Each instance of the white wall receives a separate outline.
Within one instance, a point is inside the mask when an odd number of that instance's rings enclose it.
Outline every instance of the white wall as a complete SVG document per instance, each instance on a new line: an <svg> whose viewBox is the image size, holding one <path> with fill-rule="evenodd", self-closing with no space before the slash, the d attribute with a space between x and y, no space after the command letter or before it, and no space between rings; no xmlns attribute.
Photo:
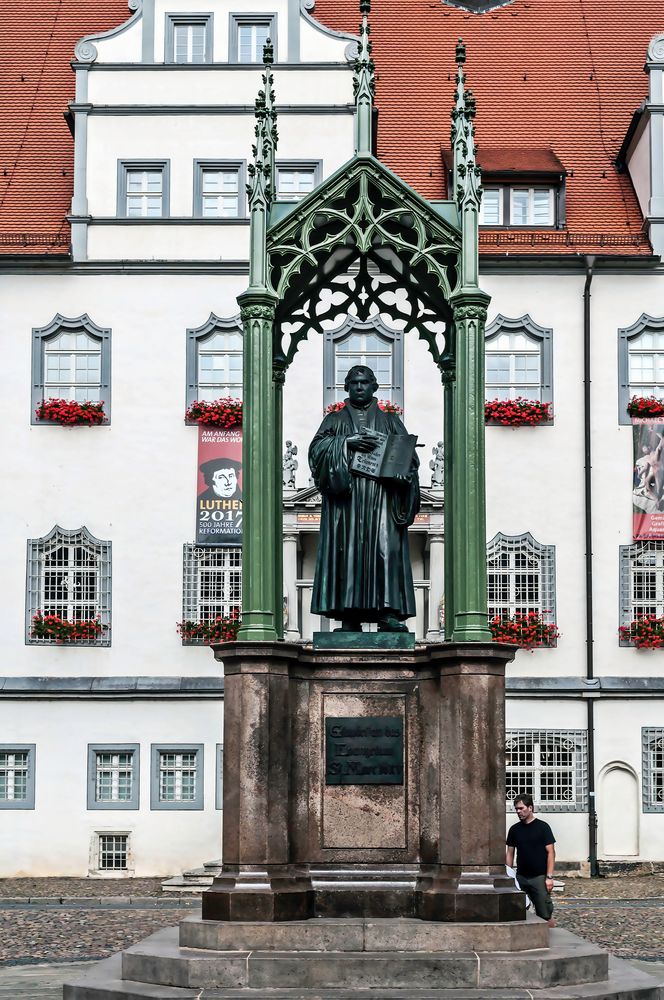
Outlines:
<svg viewBox="0 0 664 1000"><path fill-rule="evenodd" d="M0 579L0 596L5 620L4 673L48 675L219 674L209 649L182 646L174 626L182 617L182 544L194 540L197 461L197 428L184 426L186 329L204 324L212 311L223 318L238 314L236 296L247 283L244 276L56 275L0 277L6 347L5 391L0 399L2 451L16 487L0 492L0 510L7 570ZM67 648L24 645L26 539L44 536L56 523L69 530L85 524L94 536L113 542L113 627L111 648ZM51 425L30 426L30 368L31 330L49 323L56 313L72 318L87 312L95 324L112 329L112 418L110 426L63 428Z"/></svg>
<svg viewBox="0 0 664 1000"><path fill-rule="evenodd" d="M137 701L35 701L16 703L0 700L0 732L19 743L36 743L35 810L2 810L0 826L0 877L61 875L82 877L89 874L90 848L95 832L129 832L135 876L171 875L221 856L221 811L215 809L215 779L216 743L222 743L223 707L218 701L175 702ZM204 810L150 810L150 744L204 744ZM87 810L87 773L88 743L140 743L140 810Z"/></svg>

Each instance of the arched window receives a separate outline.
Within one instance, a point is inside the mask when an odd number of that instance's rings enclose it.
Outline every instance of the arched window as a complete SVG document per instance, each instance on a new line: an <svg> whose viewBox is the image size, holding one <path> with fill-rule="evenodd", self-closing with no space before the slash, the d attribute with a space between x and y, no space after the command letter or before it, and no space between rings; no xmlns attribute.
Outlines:
<svg viewBox="0 0 664 1000"><path fill-rule="evenodd" d="M373 370L379 385L375 396L403 406L403 344L401 331L390 331L378 318L365 323L349 318L339 329L325 332L324 374L325 390L325 405L343 400L346 396L344 381L349 370L356 365L365 365Z"/></svg>
<svg viewBox="0 0 664 1000"><path fill-rule="evenodd" d="M555 547L538 543L529 532L518 536L509 536L498 533L487 545L488 594L489 618L497 616L508 618L517 614L521 615L533 611L540 613L546 622L555 623Z"/></svg>
<svg viewBox="0 0 664 1000"><path fill-rule="evenodd" d="M648 615L664 616L664 541L644 541L620 547L620 625L628 625L637 618ZM630 645L629 640L622 639L620 645Z"/></svg>
<svg viewBox="0 0 664 1000"><path fill-rule="evenodd" d="M511 810L514 797L520 793L527 793L533 796L536 810L551 811L585 811L587 807L587 743L586 732L582 730L559 731L555 730L508 730L506 734L506 807Z"/></svg>
<svg viewBox="0 0 664 1000"><path fill-rule="evenodd" d="M643 727L642 732L643 774L643 812L664 812L664 728L649 728Z"/></svg>
<svg viewBox="0 0 664 1000"><path fill-rule="evenodd" d="M520 397L552 403L552 330L537 326L528 315L513 320L500 315L487 327L485 341L485 391L487 400L499 399L504 400Z"/></svg>
<svg viewBox="0 0 664 1000"><path fill-rule="evenodd" d="M619 329L619 424L631 424L631 418L627 411L627 405L632 397L653 396L664 399L664 318L655 318L643 313L631 327Z"/></svg>
<svg viewBox="0 0 664 1000"><path fill-rule="evenodd" d="M35 410L44 399L55 398L79 401L103 401L106 418L110 420L110 330L99 327L85 314L72 320L57 314L48 326L32 329L33 343L32 364L33 376L32 399L32 422L36 423Z"/></svg>
<svg viewBox="0 0 664 1000"><path fill-rule="evenodd" d="M229 319L222 319L211 313L207 322L200 327L187 330L187 407L196 400L209 402L224 397L242 398L243 348L242 327L239 315Z"/></svg>
<svg viewBox="0 0 664 1000"><path fill-rule="evenodd" d="M111 542L100 540L91 535L85 527L69 532L56 525L49 534L41 538L28 540L26 642L33 644L51 644L57 641L53 636L35 637L31 634L34 615L40 612L42 616L54 616L68 623L86 622L98 619L103 627L97 637L84 640L76 639L76 645L110 645Z"/></svg>

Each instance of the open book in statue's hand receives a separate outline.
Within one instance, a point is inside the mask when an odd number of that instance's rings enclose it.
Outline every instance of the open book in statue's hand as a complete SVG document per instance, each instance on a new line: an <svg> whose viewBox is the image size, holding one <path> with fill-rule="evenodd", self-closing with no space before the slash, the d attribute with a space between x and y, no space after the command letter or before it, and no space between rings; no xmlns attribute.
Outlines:
<svg viewBox="0 0 664 1000"><path fill-rule="evenodd" d="M417 435L385 433L372 431L377 443L375 448L370 451L354 451L350 465L350 469L352 473L370 478L381 479L405 479L411 474L414 454L417 441Z"/></svg>

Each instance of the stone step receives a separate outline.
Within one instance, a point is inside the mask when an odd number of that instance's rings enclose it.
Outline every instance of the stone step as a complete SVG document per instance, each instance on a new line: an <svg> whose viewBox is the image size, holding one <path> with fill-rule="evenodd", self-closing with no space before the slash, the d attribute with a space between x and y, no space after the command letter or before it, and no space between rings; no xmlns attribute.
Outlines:
<svg viewBox="0 0 664 1000"><path fill-rule="evenodd" d="M551 947L515 952L375 951L220 951L178 947L178 928L170 928L159 932L123 952L122 975L128 980L186 988L206 987L264 989L290 988L294 982L307 989L343 989L363 987L372 989L495 988L541 989L554 984L567 985L606 980L608 970L608 955L600 949L562 930L551 934Z"/></svg>
<svg viewBox="0 0 664 1000"><path fill-rule="evenodd" d="M504 922L497 924L453 924L445 922L427 922L414 919L329 918L268 924L264 922L230 922L201 919L197 914L180 921L179 947L219 951L341 951L360 952L365 951L388 952L394 951L477 952L513 952L546 948L549 943L549 929L546 922L531 916L525 921Z"/></svg>
<svg viewBox="0 0 664 1000"><path fill-rule="evenodd" d="M371 1000L664 1000L664 987L657 986L657 980L633 967L627 962L613 958L609 959L609 978L600 982L569 987L550 987L534 991L518 987L503 989L426 989L410 988L398 990L342 989L327 990L291 988L285 989L222 989L215 987L191 990L124 981L120 979L120 956L116 955L98 964L64 987L63 1000L269 1000Z"/></svg>
<svg viewBox="0 0 664 1000"><path fill-rule="evenodd" d="M63 984L63 1000L198 1000L201 993L200 989L183 989L148 983L127 981L122 978L122 955L119 953L98 963L92 967L80 973L71 982Z"/></svg>

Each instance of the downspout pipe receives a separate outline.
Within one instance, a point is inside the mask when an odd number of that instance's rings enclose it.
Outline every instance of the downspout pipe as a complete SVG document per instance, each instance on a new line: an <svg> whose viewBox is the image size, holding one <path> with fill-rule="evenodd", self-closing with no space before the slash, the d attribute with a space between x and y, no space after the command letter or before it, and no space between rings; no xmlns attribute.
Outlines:
<svg viewBox="0 0 664 1000"><path fill-rule="evenodd" d="M584 445L585 550L586 637L586 678L591 681L594 677L593 588L592 507L591 400L591 286L594 275L595 256L585 256L586 274L583 295L583 329ZM587 701L588 769L588 853L591 877L599 875L597 852L597 819L595 797L595 756L594 701L591 696Z"/></svg>

